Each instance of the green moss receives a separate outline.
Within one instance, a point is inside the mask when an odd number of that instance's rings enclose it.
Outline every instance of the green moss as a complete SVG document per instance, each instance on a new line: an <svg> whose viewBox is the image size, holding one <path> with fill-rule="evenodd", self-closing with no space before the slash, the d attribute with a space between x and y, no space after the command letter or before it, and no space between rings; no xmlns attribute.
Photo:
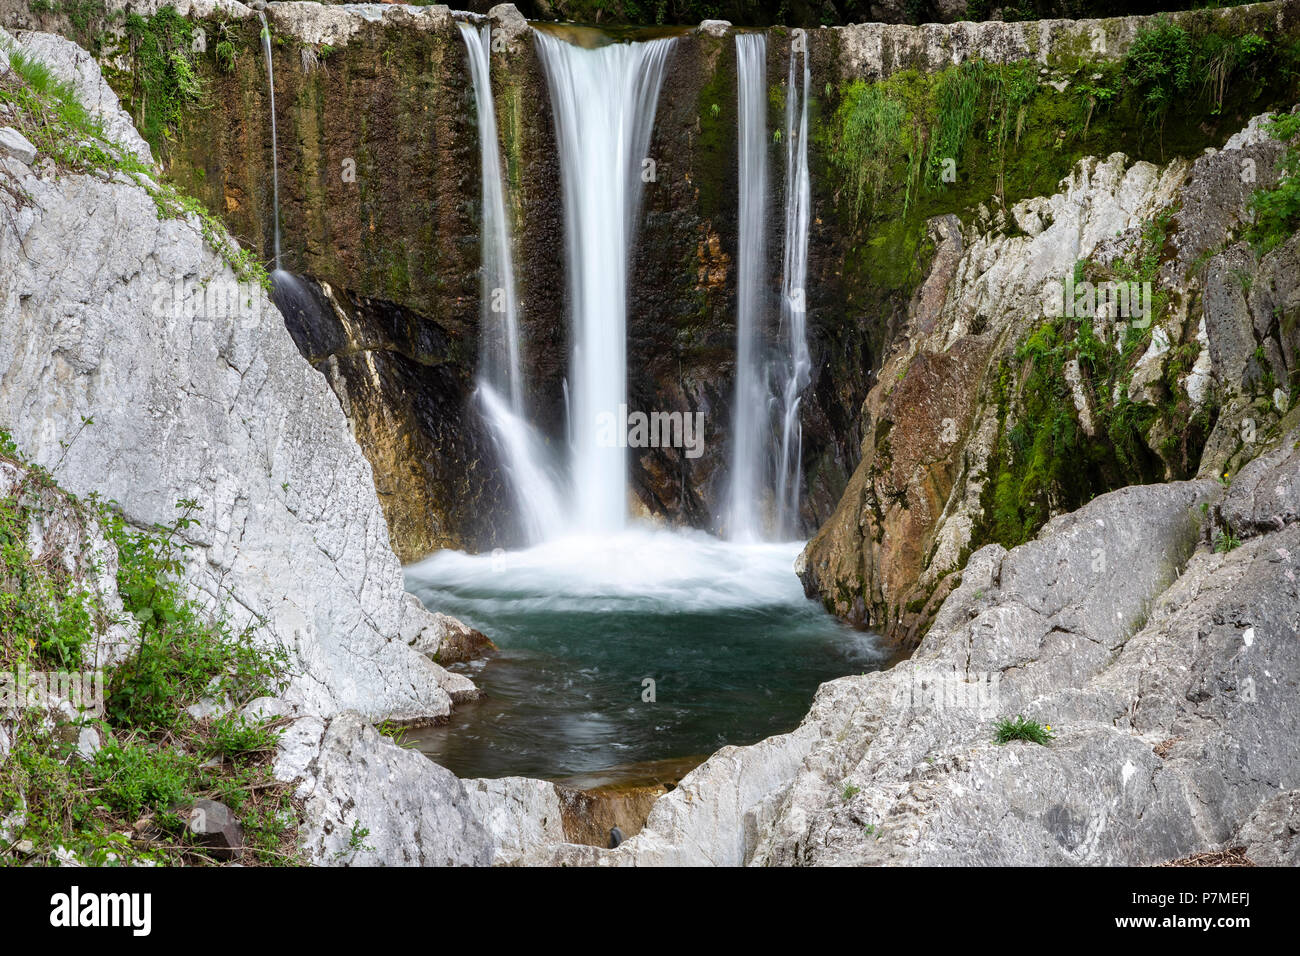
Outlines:
<svg viewBox="0 0 1300 956"><path fill-rule="evenodd" d="M125 29L139 93L137 100L140 106L136 121L137 129L160 156L165 151L186 111L198 107L202 102L203 88L195 69L193 49L194 26L171 6L164 6L149 18L133 13L126 17Z"/></svg>
<svg viewBox="0 0 1300 956"><path fill-rule="evenodd" d="M1081 39L1077 50L1054 48L1050 75L1040 76L1041 63L1029 60L997 65L976 60L932 73L904 70L872 84L857 80L827 89L828 108L815 144L826 157L827 182L818 184L835 208L850 248L870 248L870 255L850 253L844 269L849 301L910 294L919 239L929 218L953 212L966 220L980 204L1007 207L1027 197L1052 194L1081 157L1121 151L1136 159L1163 162L1172 154L1194 156L1267 106L1295 101L1300 51L1262 28L1240 36L1180 25L1181 38L1170 42L1168 31L1138 46L1136 57L1120 61L1094 56Z"/></svg>
<svg viewBox="0 0 1300 956"><path fill-rule="evenodd" d="M733 57L723 56L721 41L711 37L701 39L710 46L702 48L701 59L713 67L700 89L697 100L698 129L692 177L698 191L699 212L703 219L712 220L722 213L725 205L734 203L734 194L728 187L730 162L736 150L737 109L735 61Z"/></svg>
<svg viewBox="0 0 1300 956"><path fill-rule="evenodd" d="M1289 144L1278 166L1278 181L1270 188L1257 191L1252 198L1251 206L1255 214L1255 222L1247 229L1247 237L1260 255L1278 246L1300 228L1300 133L1300 114L1290 114L1279 119L1268 127L1271 136Z"/></svg>

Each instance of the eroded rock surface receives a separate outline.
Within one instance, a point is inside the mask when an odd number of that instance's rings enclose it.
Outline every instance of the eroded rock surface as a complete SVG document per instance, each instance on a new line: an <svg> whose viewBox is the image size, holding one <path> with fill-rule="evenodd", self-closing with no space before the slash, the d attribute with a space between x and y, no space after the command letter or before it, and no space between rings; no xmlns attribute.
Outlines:
<svg viewBox="0 0 1300 956"><path fill-rule="evenodd" d="M303 843L310 860L319 864L452 866L489 864L493 859L493 843L473 809L461 780L420 753L394 745L355 712L346 712L329 719L312 717L299 720L285 733L274 769L280 780L298 782L297 795L304 801Z"/></svg>
<svg viewBox="0 0 1300 956"><path fill-rule="evenodd" d="M0 158L0 173L25 201L10 198L0 239L0 417L25 455L54 470L61 484L80 495L95 492L118 502L128 520L141 527L172 523L181 498L196 501L201 525L185 530L189 582L209 603L225 605L237 625L261 620L261 638L288 648L294 663L287 699L303 712L330 715L351 707L376 720L430 718L448 713L447 673L410 647L406 637L433 619L406 599L400 568L390 549L370 470L327 383L303 361L261 285L239 282L193 221L162 219L147 190L129 178L58 173L38 159L35 167ZM93 61L75 58L78 89L94 93L90 108L117 116ZM66 66L64 42L24 38L29 54ZM217 291L230 297L214 305Z"/></svg>
<svg viewBox="0 0 1300 956"><path fill-rule="evenodd" d="M530 862L592 864L857 865L1149 864L1242 844L1260 862L1291 858L1295 843L1293 794L1300 780L1300 647L1294 637L1300 614L1295 574L1300 527L1288 520L1228 551L1210 546L1217 513L1235 514L1254 485L1224 489L1210 480L1124 488L1048 523L1036 540L1009 551L992 544L974 554L913 658L885 671L823 684L801 728L751 747L725 748L655 804L644 831L616 850L559 846L532 851ZM1051 744L994 742L994 720L1019 714L1051 727ZM1279 454L1293 472L1300 467L1295 433Z"/></svg>
<svg viewBox="0 0 1300 956"><path fill-rule="evenodd" d="M923 636L969 553L992 541L1013 545L1032 535L1047 517L1076 508L1095 493L1128 484L1215 475L1237 469L1288 424L1286 395L1274 386L1295 372L1294 314L1300 295L1294 263L1300 236L1259 259L1239 237L1254 189L1273 183L1282 146L1264 132L1266 117L1256 117L1221 150L1159 166L1117 155L1081 161L1055 196L1029 199L963 227L953 216L931 221L934 260L862 410L863 457L833 515L808 544L798 567L806 588L834 613L909 648ZM1147 282L1154 305L1141 317L1112 292L1118 283L1141 290L1130 265L1148 256L1160 263ZM1068 282L1096 287L1095 310L1061 319Z"/></svg>

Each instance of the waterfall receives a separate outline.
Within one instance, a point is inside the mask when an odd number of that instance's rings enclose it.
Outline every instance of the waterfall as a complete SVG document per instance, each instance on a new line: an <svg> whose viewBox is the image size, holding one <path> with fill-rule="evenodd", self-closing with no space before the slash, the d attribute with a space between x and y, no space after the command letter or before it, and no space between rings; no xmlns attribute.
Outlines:
<svg viewBox="0 0 1300 956"><path fill-rule="evenodd" d="M780 307L780 341L768 344L765 301L768 266L766 240L767 207L766 38L760 34L736 35L739 171L737 313L737 346L730 487L724 528L735 541L762 538L765 522L761 507L770 492L775 505L770 531L780 537L798 533L802 472L801 394L810 381L811 361L806 339L806 276L811 193L807 154L809 69L804 31L795 31L786 86L785 147L785 210ZM775 404L779 421L780 444L773 455L774 432L771 411ZM777 464L773 490L769 468L774 458Z"/></svg>
<svg viewBox="0 0 1300 956"><path fill-rule="evenodd" d="M799 503L802 480L802 436L799 412L802 391L810 381L811 361L806 338L806 281L811 195L807 153L808 125L808 95L810 83L806 32L797 29L790 59L786 95L786 195L781 307L782 328L786 335L785 378L781 399L782 429L776 500L777 510L777 530L782 533L798 531ZM802 53L802 76L801 93L796 88L796 53Z"/></svg>
<svg viewBox="0 0 1300 956"><path fill-rule="evenodd" d="M545 445L524 414L524 389L520 357L519 311L514 279L511 230L507 215L499 151L495 106L490 83L490 28L460 23L459 28L467 51L476 108L481 170L481 296L480 351L476 403L495 441L520 522L530 545L562 534L565 522L558 483L548 467Z"/></svg>
<svg viewBox="0 0 1300 956"><path fill-rule="evenodd" d="M572 437L570 451L575 529L589 534L622 530L627 512L627 460L620 442L610 442L601 422L617 417L627 398L626 343L627 277L648 147L662 79L673 39L611 44L588 50L541 32L533 34L546 77L553 111L561 174L571 323Z"/></svg>
<svg viewBox="0 0 1300 956"><path fill-rule="evenodd" d="M263 10L257 10L258 16L261 22L261 43L267 71L270 102L270 116L272 145L274 244L274 266L276 271L280 270L281 248L281 241L279 211L277 125L276 116L274 81L271 48L270 29Z"/></svg>
<svg viewBox="0 0 1300 956"><path fill-rule="evenodd" d="M725 531L732 540L754 540L762 536L761 498L766 486L766 465L768 458L765 437L769 432L769 388L766 372L766 357L761 346L767 266L766 219L767 205L766 38L764 34L738 34L735 38L737 64L739 180L739 241L737 299L737 343L730 487Z"/></svg>
<svg viewBox="0 0 1300 956"><path fill-rule="evenodd" d="M534 544L553 539L563 534L566 528L565 508L559 490L560 484L549 467L547 450L536 430L521 414L517 414L489 383L480 380L475 398L485 419L488 423L503 461L522 527L529 543Z"/></svg>
<svg viewBox="0 0 1300 956"><path fill-rule="evenodd" d="M274 255L273 268L269 277L271 283L270 298L288 322L302 327L313 325L315 320L309 317L318 315L321 305L310 282L281 268L281 235L278 178L278 138L270 28L264 12L258 9L257 13L261 24L260 40L267 72L270 107L270 121L272 156Z"/></svg>
<svg viewBox="0 0 1300 956"><path fill-rule="evenodd" d="M515 417L522 414L522 388L517 304L509 223L507 217L498 147L497 123L489 73L490 26L483 26L480 31L470 24L460 23L459 28L467 50L475 100L480 151L482 212L481 219L481 322L480 378L505 398Z"/></svg>

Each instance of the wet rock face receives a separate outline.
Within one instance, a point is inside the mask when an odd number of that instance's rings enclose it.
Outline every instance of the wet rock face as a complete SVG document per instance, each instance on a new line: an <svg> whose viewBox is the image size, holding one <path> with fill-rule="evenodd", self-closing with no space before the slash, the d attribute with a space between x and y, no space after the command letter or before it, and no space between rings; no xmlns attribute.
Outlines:
<svg viewBox="0 0 1300 956"><path fill-rule="evenodd" d="M1080 505L1097 491L1130 483L1216 475L1240 466L1286 423L1287 392L1276 387L1294 373L1293 317L1300 302L1294 262L1300 239L1294 236L1260 260L1240 235L1253 189L1273 183L1281 146L1264 135L1258 117L1219 150L1157 166L1118 155L1080 161L1057 195L1023 201L999 217L962 227L953 216L930 221L934 258L862 410L863 457L834 515L816 534L801 559L800 573L808 592L838 616L879 630L898 645L915 647L968 555L990 541L1017 545L1050 517ZM1159 262L1149 281L1165 302L1127 346L1124 317L1102 310L1082 324L1050 315L1045 302L1069 275L1093 276L1100 284L1145 256ZM1099 335L1122 359L1113 365L1073 351L1084 334ZM1063 421L1075 437L1069 452L1036 450L1037 437L1060 428ZM1045 487L1036 483L1064 453L1071 459ZM1115 411L1124 401L1143 423L1134 430ZM1067 350L1057 368L1040 343ZM1033 493L1041 503L1025 509Z"/></svg>
<svg viewBox="0 0 1300 956"><path fill-rule="evenodd" d="M461 35L436 7L372 12L274 2L265 9L273 36L279 152L280 217L284 269L328 287L347 318L333 320L328 309L292 327L303 351L330 379L372 464L395 549L406 560L446 546L479 550L520 541L504 501L499 464L472 405L480 317L479 166L473 95ZM659 104L651 152L657 172L643 191L643 215L631 269L629 296L629 404L632 410L703 413L706 453L689 459L681 449L647 449L629 459L634 511L710 528L726 490L735 344L736 156L734 41L725 34L679 36ZM560 173L545 79L529 38L508 10L493 14L503 46L494 53L492 72L502 160L514 229L528 399L543 430L554 443L566 433L564 385L570 359ZM275 224L271 203L270 106L256 16L234 5L221 13L237 50L233 70L198 61L216 108L188 114L166 156L171 173L224 217L241 241L270 253ZM855 416L870 373L872 324L840 316L838 278L845 248L827 213L829 184L814 166L814 220L809 257L811 342L815 377L803 401L807 531L829 515L857 456ZM770 309L777 310L785 152L774 136L769 161ZM768 86L785 84L790 40L777 32L769 42ZM814 79L833 75L835 44L821 38L813 46ZM188 14L212 28L210 10L196 3ZM769 111L769 131L784 125L777 103ZM124 72L115 79L127 91L133 80Z"/></svg>
<svg viewBox="0 0 1300 956"><path fill-rule="evenodd" d="M398 557L409 562L444 547L487 549L512 540L516 532L506 502L506 491L495 471L492 442L472 404L473 383L466 379L467 369L456 361L447 332L421 316L390 302L336 295L328 285L309 278L276 275L274 297L303 356L324 374L338 397L375 474L375 482Z"/></svg>

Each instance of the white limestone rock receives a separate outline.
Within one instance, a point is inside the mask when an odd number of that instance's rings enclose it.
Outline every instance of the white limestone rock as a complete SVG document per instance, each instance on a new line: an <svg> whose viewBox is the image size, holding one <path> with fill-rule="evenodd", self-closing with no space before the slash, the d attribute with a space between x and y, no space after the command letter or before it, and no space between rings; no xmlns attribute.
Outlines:
<svg viewBox="0 0 1300 956"><path fill-rule="evenodd" d="M461 780L417 751L404 749L381 735L356 712L346 712L327 720L312 716L291 724L283 737L274 768L277 779L297 784L296 794L304 802L304 821L299 835L307 857L312 863L328 865L390 865L435 866L486 865L492 862L495 844L474 812Z"/></svg>
<svg viewBox="0 0 1300 956"><path fill-rule="evenodd" d="M8 164L0 171L31 203L9 206L0 235L0 420L27 456L55 471L61 485L80 495L94 491L119 503L128 520L141 527L174 522L179 499L195 499L201 524L184 531L188 580L200 600L225 607L237 626L252 625L260 639L289 649L292 681L283 697L300 712L330 715L352 708L372 719L426 719L447 714L451 700L443 685L463 687L401 638L430 622L426 611L408 602L367 464L327 383L301 356L260 284L239 285L233 272L205 242L196 221L159 220L154 201L141 186L79 174L51 178ZM237 290L237 312L193 306L197 289ZM97 90L91 61L79 65L85 88ZM60 444L78 434L83 417L95 420L66 451Z"/></svg>
<svg viewBox="0 0 1300 956"><path fill-rule="evenodd" d="M22 164L29 166L36 160L37 150L19 131L11 127L2 127L0 131L0 151L8 154Z"/></svg>

